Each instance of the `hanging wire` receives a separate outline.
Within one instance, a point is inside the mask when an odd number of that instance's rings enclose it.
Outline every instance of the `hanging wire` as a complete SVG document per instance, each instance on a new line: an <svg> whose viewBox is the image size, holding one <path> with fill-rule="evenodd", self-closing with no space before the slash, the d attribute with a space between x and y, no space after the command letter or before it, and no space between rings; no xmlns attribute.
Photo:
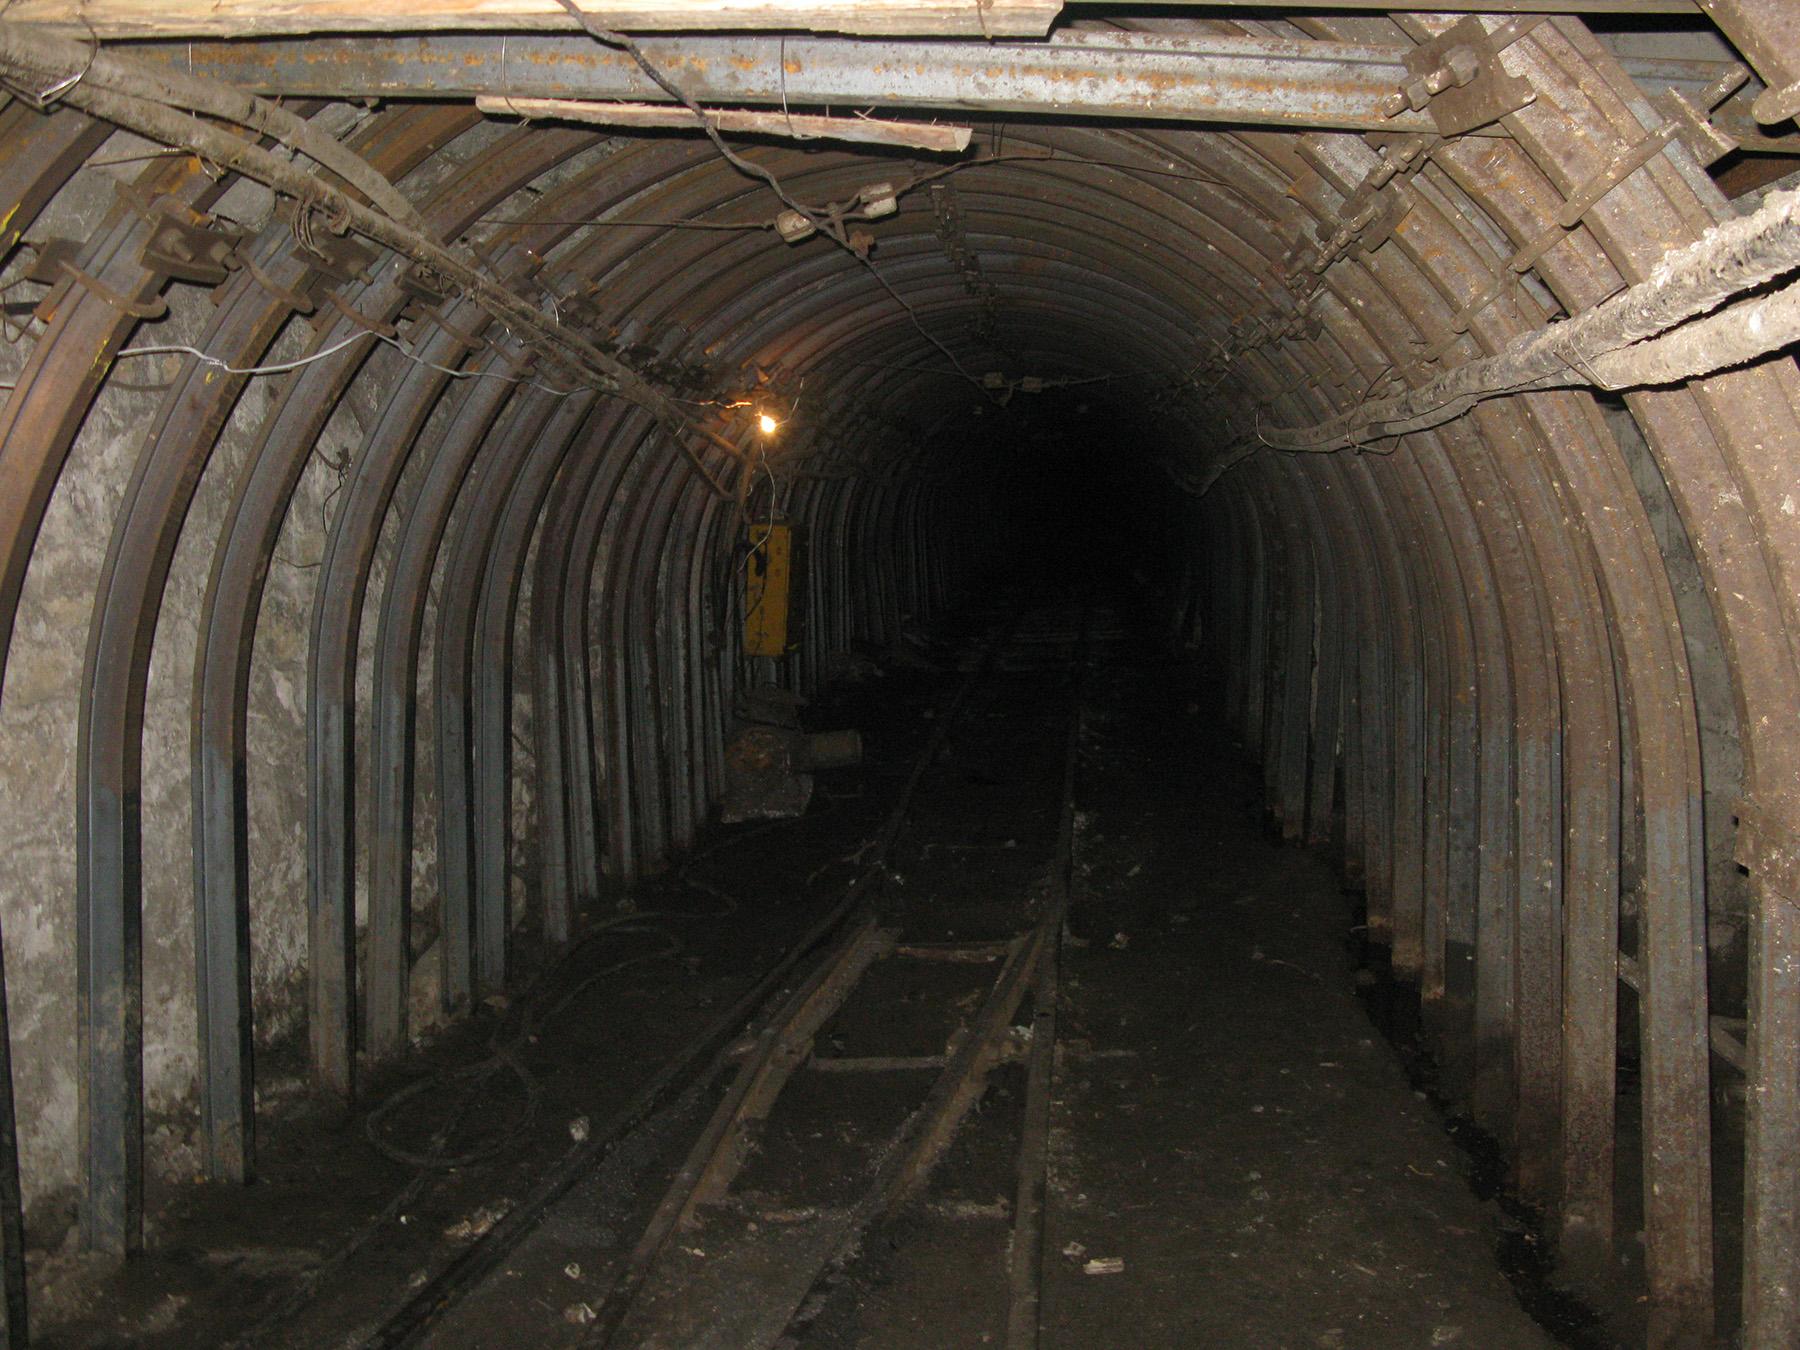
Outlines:
<svg viewBox="0 0 1800 1350"><path fill-rule="evenodd" d="M742 174L765 183L783 203L841 244L849 246L841 223L802 203L792 196L772 171L737 154L726 142L712 119L698 103L648 59L638 42L627 34L607 29L594 20L572 0L557 0L561 7L595 40L628 53L647 78L692 114L723 158Z"/></svg>
<svg viewBox="0 0 1800 1350"><path fill-rule="evenodd" d="M354 334L325 349L290 361L249 367L237 367L220 358L186 344L157 344L126 349L116 353L116 358L171 354L185 354L231 375L256 376L282 374L330 357L366 337L374 338L397 351L408 360L456 379L488 378L531 387L560 398L583 392L579 389L557 389L532 379L486 370L459 370L424 359L407 350L400 342L381 333L370 330Z"/></svg>

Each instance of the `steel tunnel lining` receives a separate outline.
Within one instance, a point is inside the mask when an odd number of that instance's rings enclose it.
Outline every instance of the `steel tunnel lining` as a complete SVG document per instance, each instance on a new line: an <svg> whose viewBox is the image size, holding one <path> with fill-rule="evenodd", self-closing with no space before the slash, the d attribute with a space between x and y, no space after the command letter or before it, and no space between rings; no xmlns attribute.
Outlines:
<svg viewBox="0 0 1800 1350"><path fill-rule="evenodd" d="M1782 970L1800 941L1785 862L1800 817L1800 383L1784 357L1679 386L1631 391L1611 412L1587 392L1528 392L1368 451L1288 457L1253 445L1258 426L1318 421L1354 407L1430 347L1495 351L1642 278L1732 208L1679 141L1624 177L1516 282L1460 318L1568 198L1662 124L1611 54L1575 19L1544 22L1508 52L1539 97L1509 115L1505 134L1453 139L1400 188L1408 207L1379 248L1347 251L1320 274L1317 329L1255 341L1250 321L1295 313L1299 270L1284 263L1378 163L1360 135L1026 123L1004 129L1013 152L1056 156L975 166L938 179L954 197L979 284L959 272L936 227L928 183L873 226L873 267L820 239L784 246L768 231L586 227L607 218L712 221L775 212L705 145L533 125L496 134L462 108L386 106L362 120L349 145L397 184L435 231L477 243L494 274L579 301L585 328L606 351L666 376L706 417L720 400L799 398L791 439L766 466L808 537L807 644L781 672L809 692L856 645L944 611L974 561L986 416L980 376L998 365L1052 381L1091 379L1163 489L1188 549L1177 602L1189 632L1225 674L1226 715L1261 756L1268 804L1285 836L1340 852L1397 971L1416 982L1448 1083L1511 1151L1521 1192L1555 1216L1566 1252L1594 1261L1611 1251L1620 950L1645 1077L1647 1284L1670 1329L1711 1323L1707 893L1740 861L1749 869L1748 1018L1758 1087L1748 1158L1752 1272L1794 1256L1792 1177L1800 1091L1760 1060L1800 1038L1800 1007ZM580 393L470 300L422 298L401 258L371 252L363 276L333 278L278 219L239 252L247 261L207 295L144 264L151 220L123 197L78 241L74 280L29 352L0 413L0 631L10 653L46 635L14 628L48 506L97 402L134 377L114 359L166 302L189 342L241 368L279 352L314 356L250 410L245 379L188 360L156 401L81 611L86 637L75 774L83 1135L77 1154L34 1132L22 1140L26 1166L73 1172L87 1241L123 1251L141 1241L145 830L192 829L197 1078L206 1170L238 1180L254 1170L257 924L264 904L306 904L306 1003L313 1073L322 1089L354 1093L359 1038L377 1060L407 1044L415 916L435 924L443 1007L506 987L509 931L522 915L553 944L569 941L578 911L696 840L721 781L732 694L744 677L728 592L748 464L698 440L682 453L644 408ZM264 695L253 677L271 603L265 581L330 425L355 443L333 501L305 618L306 819L260 839L251 819L252 779L296 769L258 759ZM0 111L0 235L9 252L100 169L110 129L69 109ZM1752 828L1738 858L1721 856L1722 731L1702 722L1683 604L1709 607L1721 646L1742 780L1730 788ZM145 799L146 736L172 734L151 671L172 643L192 646L190 807ZM759 147L757 157L804 200L840 200L870 182L909 177L903 157ZM189 156L150 160L136 195L214 209L232 188ZM1312 17L1207 29L1389 43L1427 21ZM1632 480L1634 455L1664 481L1705 595L1671 574L1663 524ZM1770 1279L1752 1273L1747 1316L1775 1328ZM301 845L278 900L263 856ZM437 896L416 889L421 852L435 860Z"/></svg>

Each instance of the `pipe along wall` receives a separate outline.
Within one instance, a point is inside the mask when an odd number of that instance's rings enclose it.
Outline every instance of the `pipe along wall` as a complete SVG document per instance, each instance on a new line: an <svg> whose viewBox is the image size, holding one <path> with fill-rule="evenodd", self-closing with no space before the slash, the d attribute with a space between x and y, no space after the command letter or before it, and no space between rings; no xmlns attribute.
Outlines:
<svg viewBox="0 0 1800 1350"><path fill-rule="evenodd" d="M1301 278L1294 243L1329 237L1378 156L1363 135L1043 120L979 122L969 163L769 142L745 151L804 202L845 202L882 183L898 193L865 261L821 236L787 246L765 227L780 205L699 139L487 119L451 103L287 105L395 184L428 229L663 390L707 436L575 380L471 299L319 211L62 104L0 109L0 233L9 324L0 428L0 746L8 846L0 865L10 1065L24 1211L37 1235L76 1215L89 1246L124 1253L141 1243L143 1172L238 1181L255 1171L254 1119L297 1085L255 1075L256 1050L304 1035L313 1089L352 1097L358 1068L508 983L508 946L521 927L561 944L582 910L691 845L719 792L733 695L758 679L814 690L852 650L936 617L1001 542L995 513L1051 473L1121 475L1146 523L1145 564L1165 582L1168 631L1222 672L1225 715L1262 759L1268 805L1288 838L1335 850L1400 978L1418 984L1426 1033L1452 1091L1507 1148L1519 1193L1545 1211L1571 1269L1606 1270L1618 1242L1615 1150L1636 1149L1654 1338L1675 1345L1706 1335L1720 1281L1713 1249L1712 1088L1748 1075L1743 1312L1763 1344L1794 1344L1800 1024L1800 381L1788 356L1617 397L1561 389L1488 400L1445 424L1334 454L1287 455L1256 445L1259 425L1302 425L1348 409L1432 353L1454 365L1646 278L1666 252L1737 213L1679 139L1622 178L1523 273L1506 261L1661 119L1602 42L1574 19L1551 20L1510 47L1507 67L1537 93L1494 134L1440 140L1398 184L1405 212ZM804 540L791 655L746 658L738 609L746 524L775 508ZM1428 37L1424 20L1317 18L1255 25L1284 37L1393 43ZM1616 1092L1620 1047L1641 1066L1641 1093Z"/></svg>

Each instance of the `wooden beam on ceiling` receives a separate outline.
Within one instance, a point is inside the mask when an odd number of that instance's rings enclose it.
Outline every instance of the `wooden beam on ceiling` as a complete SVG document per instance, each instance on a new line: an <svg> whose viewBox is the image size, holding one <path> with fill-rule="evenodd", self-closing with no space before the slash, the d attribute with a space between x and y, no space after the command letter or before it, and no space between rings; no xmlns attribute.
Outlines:
<svg viewBox="0 0 1800 1350"><path fill-rule="evenodd" d="M323 33L400 33L430 31L568 30L577 26L557 0L14 0L5 13L7 21L37 23L104 39L163 37L245 37ZM619 31L790 30L869 35L1004 37L1043 36L1061 10L1061 0L592 0L581 7L603 26Z"/></svg>
<svg viewBox="0 0 1800 1350"><path fill-rule="evenodd" d="M721 132L767 135L803 140L826 140L905 147L953 154L967 148L971 135L970 127L896 121L861 117L841 117L740 109L705 109L703 117ZM476 106L483 114L515 116L524 119L555 119L610 126L699 130L702 120L680 106L635 103L498 96L477 97Z"/></svg>

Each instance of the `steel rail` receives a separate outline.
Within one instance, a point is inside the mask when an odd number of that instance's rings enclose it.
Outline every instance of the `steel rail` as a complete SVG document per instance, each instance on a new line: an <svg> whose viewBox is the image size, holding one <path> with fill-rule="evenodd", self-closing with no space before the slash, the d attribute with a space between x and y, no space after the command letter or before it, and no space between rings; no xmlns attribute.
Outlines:
<svg viewBox="0 0 1800 1350"><path fill-rule="evenodd" d="M410 907L412 775L415 758L412 716L417 657L432 566L456 496L506 396L522 386L494 382L473 393L438 447L409 501L398 509L403 523L400 550L384 586L376 646L375 734L372 775L376 785L376 831L371 870L371 915L386 919L373 930L386 936L390 949L371 975L392 1000L383 1013L403 1033L408 945L405 936ZM487 253L502 270L550 248L571 229L567 224L546 228L528 220L487 245ZM450 921L466 925L468 898L452 880L446 886L445 960L451 960ZM496 915L490 913L484 921L490 973L494 962ZM455 805L455 792L440 801L440 814ZM458 983L467 994L466 956ZM380 944L371 942L371 958L383 955ZM461 868L455 857L447 856L440 863ZM504 917L499 917L499 943L504 943ZM451 911L460 905L465 913L452 919ZM528 232L535 249L522 242ZM455 992L446 982L445 997Z"/></svg>
<svg viewBox="0 0 1800 1350"><path fill-rule="evenodd" d="M413 892L417 685L419 654L434 564L451 508L475 457L501 416L518 402L518 387L499 379L467 381L465 397L423 468L397 478L389 509L396 519L397 545L383 585L375 631L369 769L374 805L374 831L369 850L369 967L365 977L371 1053L380 1053L379 1027L391 1016L403 1044L409 1027ZM498 350L473 368L501 375L513 362ZM440 917L440 940L448 941L448 929ZM384 968L384 959L395 963L391 973Z"/></svg>
<svg viewBox="0 0 1800 1350"><path fill-rule="evenodd" d="M478 988L503 988L507 978L507 937L511 907L512 807L512 675L514 627L529 543L562 464L590 443L585 429L593 414L593 404L565 432L560 411L545 448L527 459L514 485L499 526L474 617L474 641L483 658L475 670L471 760L474 779L476 882L474 891L476 942L475 980Z"/></svg>
<svg viewBox="0 0 1800 1350"><path fill-rule="evenodd" d="M1593 882L1598 888L1598 897L1580 913L1607 913L1606 905L1613 904L1606 896L1616 895L1616 883L1611 872L1614 863L1609 861L1604 850L1596 860L1593 856L1593 836L1580 838L1580 849L1586 858L1593 859L1590 865L1601 870ZM1589 1053L1566 1060L1566 1064L1588 1064L1601 1054L1607 1056L1594 1066L1593 1081L1596 1085L1603 1075L1609 1083L1609 1053L1597 1045L1604 1037L1604 1031L1595 1031L1595 1049ZM1592 1177L1602 1174L1610 1175L1605 1154L1588 1154L1572 1175L1588 1175ZM1571 724L1583 733L1601 725L1609 725L1609 718L1595 718L1574 713L1571 717ZM1521 1178L1528 1184L1535 1184L1534 1177L1550 1174L1547 1167L1540 1171L1536 1162L1526 1166L1525 1155L1521 1151ZM1580 803L1604 803L1607 798L1603 787L1596 797L1594 792L1578 792L1571 786L1571 799ZM1606 744L1599 748L1601 759L1593 762L1594 766L1583 771L1592 774L1598 766L1608 762ZM1593 1024L1606 1021L1610 1014L1601 1010L1590 1015L1584 1024ZM1553 1101L1544 1108L1544 1112L1556 1112L1563 1115L1566 1110L1566 1102L1560 1107L1556 1107ZM1592 895L1588 887L1578 885L1574 895ZM1609 1094L1601 1099L1596 1090L1595 1095L1596 1100L1609 1100ZM1585 651L1591 653L1596 647L1589 643ZM1599 1217L1598 1226L1604 1229L1604 1217ZM1532 1157L1544 1157L1536 1150L1532 1150ZM1594 827L1604 823L1604 816L1601 821L1595 821ZM1608 679L1597 674L1596 679ZM1603 645L1598 650L1606 650Z"/></svg>
<svg viewBox="0 0 1800 1350"><path fill-rule="evenodd" d="M1050 871L1045 920L1053 929L1042 945L1031 979L1033 1004L1008 1268L1008 1310L1004 1341L1009 1350L1036 1350L1040 1340L1049 1193L1048 1163L1055 1083L1059 970L1062 934L1072 896L1076 838L1075 790L1084 721L1084 689L1092 615L1091 607L1084 606L1071 671L1071 709L1065 743L1061 806L1054 859Z"/></svg>
<svg viewBox="0 0 1800 1350"><path fill-rule="evenodd" d="M362 610L384 518L406 462L441 397L449 394L452 419L465 399L491 393L450 379L439 367L455 367L468 351L469 341L440 328L423 336L418 355L431 366L409 364L398 376L352 463L326 538L314 596L308 648L307 711L308 859L309 914L334 917L333 933L342 933L346 971L353 970L357 877L356 726L358 712L355 681ZM410 911L392 894L375 891L376 859L371 851L367 963L363 971L363 1045L373 1058L387 1058L404 1045ZM376 781L373 785L377 803L391 796L398 785ZM354 1000L353 975L342 993L347 1008ZM466 324L471 306L462 304L454 312Z"/></svg>
<svg viewBox="0 0 1800 1350"><path fill-rule="evenodd" d="M1408 110L1389 118L1381 105L1406 80L1405 46L1212 33L1183 34L1082 30L1056 34L1046 42L894 41L746 35L643 39L647 57L700 102L773 106L786 102L794 107L839 106L1133 119L1387 132L1433 131L1429 115ZM628 56L575 36L510 34L505 62L491 37L441 34L406 38L255 39L191 44L193 74L259 94L314 97L471 98L483 95L667 103L668 95L645 77ZM1659 69L1688 94L1696 97L1723 68L1667 63ZM144 60L186 70L191 47L185 42L144 42L132 46Z"/></svg>
<svg viewBox="0 0 1800 1350"><path fill-rule="evenodd" d="M195 829L203 907L242 912L248 907L247 736L250 665L268 560L294 493L328 419L362 367L366 343L313 361L284 385L261 426L220 529L200 621L195 662ZM321 1088L348 1097L354 1082L353 1019L347 993L351 976L345 914L328 911L310 914L309 1030L314 1075ZM552 138L527 153L493 153L447 181L425 207L425 215L446 230L458 230L512 190L512 181L497 177L503 168L529 177L540 153L555 159L573 148ZM337 294L372 323L386 323L406 300L396 284L397 264L389 264L375 284L350 283ZM341 316L318 334L310 350L315 354L361 330ZM444 132L468 126L470 119L451 113Z"/></svg>
<svg viewBox="0 0 1800 1350"><path fill-rule="evenodd" d="M367 1350L415 1344L538 1226L553 1203L569 1192L662 1103L702 1057L712 1056L708 1068L691 1079L699 1085L715 1081L737 1061L732 1049L749 1028L753 1034L778 1014L779 1005L770 1006L802 963L867 909L867 898L885 878L887 856L903 831L918 785L932 762L937 758L972 690L989 672L998 641L987 642L981 660L948 699L904 782L863 866L838 900L732 1006L655 1074L611 1122L587 1140L576 1143L502 1220L435 1274L363 1342Z"/></svg>
<svg viewBox="0 0 1800 1350"><path fill-rule="evenodd" d="M79 736L86 790L126 801L138 797L144 705L152 640L179 532L212 451L248 377L220 378L215 369L189 359L157 411L120 506L96 587L83 680ZM202 1128L208 1175L230 1181L245 1181L254 1167L248 938L242 913L196 912ZM237 369L256 365L293 313L290 302L262 285L246 268L234 282L197 345ZM411 167L431 149L431 113L406 112L372 126L361 147L389 172ZM270 229L252 249L257 271L290 295L309 290L307 266L290 255L291 240L284 229ZM111 829L142 830L138 813L110 814L96 801L81 845L102 859L135 856L141 844L109 833ZM142 885L135 869L120 878L127 888ZM142 896L126 892L119 902L135 908Z"/></svg>
<svg viewBox="0 0 1800 1350"><path fill-rule="evenodd" d="M1553 983L1544 988L1541 972L1555 972L1561 964L1553 954L1521 965L1520 979L1529 978L1540 987L1528 991L1522 984L1522 1019L1518 1045L1519 1113L1516 1120L1521 1184L1528 1194L1542 1194L1545 1178L1552 1174L1554 1148L1544 1141L1553 1136L1557 1101L1553 1068L1558 1056L1544 1045L1554 1046L1558 1021L1555 1011L1561 1001ZM1560 894L1553 875L1545 877L1543 889L1520 892L1521 951L1539 952L1539 939L1556 943L1559 924L1553 912L1546 920L1534 919L1525 927L1527 916L1541 914L1543 902ZM1539 779L1541 792L1521 797L1521 828L1551 829L1546 841L1534 855L1553 868L1561 850L1547 840L1554 839L1553 822L1546 822L1540 804L1556 800ZM1567 710L1567 724L1585 733L1611 724L1607 713L1571 708ZM1406 312L1427 313L1432 299L1427 293L1402 306ZM1574 834L1572 843L1586 857L1593 857L1592 835ZM1542 508L1520 513L1530 529L1536 522L1555 519ZM1520 753L1521 766L1542 773L1543 755ZM1583 660L1591 660L1592 638L1570 645ZM1573 615L1585 612L1567 599L1567 585L1562 590L1561 612ZM1594 682L1577 679L1563 682L1565 691L1595 687ZM1530 457L1520 455L1518 461L1525 481L1531 481ZM1553 551L1563 546L1560 532L1552 530L1549 544ZM1604 763L1605 752L1602 746L1592 761L1577 758L1576 763ZM1496 428L1485 439L1504 444L1504 433ZM1546 1088L1542 1081L1547 1065L1552 1067L1552 1084ZM1529 948L1524 945L1530 932L1539 934ZM1479 276L1479 265L1471 265L1469 271ZM1553 770L1548 782L1557 782Z"/></svg>
<svg viewBox="0 0 1800 1350"><path fill-rule="evenodd" d="M1672 1242L1672 1244L1678 1244L1687 1240L1695 1225L1688 1221L1684 1228L1672 1220L1664 1220L1660 1227L1664 1237L1658 1238L1662 1242ZM1611 975L1608 970L1603 970L1597 976L1589 977L1588 981L1586 981L1586 985L1576 984L1574 988L1582 988L1582 986L1593 986L1597 981L1603 977L1606 982L1606 987L1602 993L1609 999L1609 990L1611 990ZM1604 950L1611 941L1611 934L1602 927L1593 941L1597 941L1598 945L1600 945L1600 949ZM1678 877L1681 872L1681 868L1677 865L1676 868L1665 868L1658 879L1665 878L1669 878L1670 882L1674 882L1674 878ZM1689 1195L1693 1192L1686 1182L1679 1189L1664 1183L1660 1188L1660 1193L1668 1193L1674 1190L1682 1190ZM1670 781L1679 785L1679 776L1671 779L1669 775L1666 771L1661 778L1656 779L1656 785L1661 788L1661 783L1666 783ZM1673 698L1670 700L1669 695L1663 695L1663 699L1666 707L1671 701L1674 706L1679 706L1679 698ZM1615 604L1618 591L1616 588L1622 581L1615 576L1608 584L1615 588ZM1672 735L1672 741L1678 745L1681 743L1681 735L1678 728ZM1681 788L1674 786L1674 794L1676 794L1676 802L1681 798ZM1589 1026L1593 1023L1593 1019L1587 1019L1583 1022ZM1688 886L1684 879L1683 882L1678 882L1678 886ZM1680 905L1684 903L1677 900L1671 904ZM1625 578L1625 585L1629 586L1629 578ZM1654 666L1652 666L1651 677L1654 677ZM1681 1094L1684 1101L1688 1094ZM1687 736L1692 739L1692 730ZM1628 588L1626 594L1631 594ZM1600 911L1603 914L1610 911ZM1580 1060L1580 1055L1577 1055L1577 1060ZM1558 437L1552 437L1553 441ZM1685 677L1685 671L1683 671L1683 677ZM1640 745L1640 751L1642 751L1642 745ZM1598 919L1594 922L1600 922Z"/></svg>
<svg viewBox="0 0 1800 1350"><path fill-rule="evenodd" d="M556 399L542 391L526 390L487 439L479 470L460 487L459 519L441 547L444 568L434 637L432 695L442 923L441 972L443 1009L448 1013L504 986L510 921L507 869L513 812L509 793L484 798L484 774L493 751L484 741L486 710L479 706L490 680L503 685L503 709L510 716L510 641L516 604L517 556L536 523L543 495L592 407L592 398ZM482 607L492 604L505 619L492 646L481 642ZM509 734L501 749L501 780L510 788ZM502 861L497 883L489 873L489 849Z"/></svg>
<svg viewBox="0 0 1800 1350"><path fill-rule="evenodd" d="M1666 256L1655 273L1630 289L1577 314L1515 338L1503 351L1462 364L1415 390L1372 401L1355 410L1306 427L1273 427L1257 432L1262 442L1279 449L1321 451L1418 430L1459 415L1478 398L1566 384L1605 384L1601 377L1582 373L1589 361L1605 356L1628 356L1633 345L1670 332L1677 324L1800 266L1800 190L1773 193L1754 214L1718 224L1703 238ZM1624 360L1613 363L1625 375Z"/></svg>
<svg viewBox="0 0 1800 1350"><path fill-rule="evenodd" d="M188 149L224 168L232 169L296 200L299 210L322 209L358 233L420 263L467 296L548 358L577 374L596 381L599 388L648 408L672 429L686 427L686 420L662 389L558 321L545 315L533 304L412 224L369 207L253 144L146 97L88 85L82 77L85 48L66 56L61 48L45 53L42 36L0 19L0 64L15 73L48 79L55 85L67 85L60 96L70 103L162 143Z"/></svg>
<svg viewBox="0 0 1800 1350"><path fill-rule="evenodd" d="M108 131L77 114L60 109L45 117L14 100L0 112L0 201L12 203L0 225L0 257L10 254L67 176L103 141ZM23 1347L29 1343L29 1315L22 1185L14 1085L12 1027L8 1005L4 954L0 950L0 1347ZM16 596L0 615L0 683L2 687L16 612Z"/></svg>
<svg viewBox="0 0 1800 1350"><path fill-rule="evenodd" d="M1655 1062L1647 1062L1645 1109L1644 1203L1653 1233L1648 1261L1653 1338L1705 1333L1711 1313L1712 1265L1708 1168L1707 1057L1700 906L1681 903L1680 881L1694 886L1696 793L1691 735L1683 749L1690 764L1667 765L1660 781L1645 764L1642 791L1670 791L1673 798L1654 812L1645 797L1646 859L1660 865L1646 907L1646 932L1658 971L1641 1006L1647 1043ZM1677 239L1724 212L1715 192L1696 198L1696 179L1684 155L1675 154L1628 181L1595 208L1588 226L1628 282L1643 277L1655 265L1640 231L1655 218ZM1572 61L1599 75L1588 131L1622 137L1640 135L1646 114L1634 91L1621 98L1612 94L1630 87L1583 33L1558 23L1531 56L1547 65ZM1770 445L1768 433L1753 421L1757 394L1791 410L1793 398L1775 392L1783 380L1793 389L1792 369L1747 379L1726 407L1713 387L1698 385L1690 396L1710 405L1717 420L1714 436L1737 453L1736 471L1754 476ZM1535 158L1590 172L1566 137L1575 128L1552 128L1521 118L1521 139ZM1770 583L1742 576L1745 589L1719 591L1721 631L1740 627ZM1666 660L1675 680L1675 708L1685 689L1685 654L1677 646L1665 654L1651 647L1627 654L1648 664ZM1563 297L1572 309L1595 291L1566 285ZM1666 434L1646 407L1646 432L1654 445ZM1729 585L1719 573L1733 566L1718 559L1710 585ZM1788 542L1778 528L1764 547L1779 551ZM1698 454L1708 439L1688 437L1685 450ZM1693 521L1697 542L1718 527ZM1755 1287L1755 1261L1748 1261L1747 1290ZM1739 648L1739 680L1745 680L1746 650ZM1741 727L1746 742L1767 733ZM1791 418L1777 435L1793 434ZM1752 759L1773 748L1749 749Z"/></svg>
<svg viewBox="0 0 1800 1350"><path fill-rule="evenodd" d="M1474 1053L1470 1038L1451 1022L1469 1016L1473 982L1466 962L1474 943L1475 825L1473 804L1481 768L1492 764L1494 752L1481 756L1475 722L1478 707L1492 716L1492 709L1476 695L1482 666L1473 658L1486 614L1467 578L1482 563L1462 497L1433 490L1429 450L1412 457L1419 476L1411 490L1420 522L1442 546L1434 550L1432 588L1443 619L1444 682L1431 701L1441 710L1427 725L1427 757L1438 785L1427 801L1426 867L1419 920L1421 1017L1453 1091L1465 1088ZM1321 147L1314 162L1335 173L1333 147ZM1347 291L1362 280L1354 271L1341 281Z"/></svg>
<svg viewBox="0 0 1800 1350"><path fill-rule="evenodd" d="M421 231L424 224L411 204L386 177L330 135L321 133L292 111L232 87L194 77L191 73L150 66L101 47L95 39L85 43L17 26L0 17L0 59L16 69L32 66L49 82L47 88L73 77L77 84L159 103L230 122L289 147L333 174L396 221Z"/></svg>
<svg viewBox="0 0 1800 1350"><path fill-rule="evenodd" d="M1407 77L1399 48L1247 37L1175 38L1119 32L1060 35L1044 43L935 41L927 43L799 37L778 38L699 36L641 41L647 57L703 103L781 104L783 68L789 104L1069 114L1406 131L1430 129L1429 118L1409 111L1389 120L1379 106ZM443 35L413 39L279 39L193 45L194 74L254 91L295 96L473 97L487 94L666 102L667 94L643 76L629 57L580 38L545 35L510 36L504 71L497 45L488 39ZM135 48L146 59L186 67L186 43L145 43Z"/></svg>
<svg viewBox="0 0 1800 1350"><path fill-rule="evenodd" d="M765 1117L795 1063L793 1053L842 1001L881 948L883 936L871 911L758 1032L754 1048L676 1175L602 1303L583 1343L602 1347L615 1342L672 1235L699 1206L721 1196L742 1158L734 1144L747 1119ZM985 1071L1019 1001L1062 925L1062 907L1051 903L1028 933L1009 943L1006 964L954 1046L924 1104L909 1116L861 1197L833 1227L831 1243L820 1268L845 1261L864 1231L917 1186L978 1094ZM884 870L886 853L906 822L905 810L973 690L988 677L1005 638L989 641L983 659L961 684L903 788L902 805L891 815L875 851ZM1064 856L1060 830L1057 858ZM1079 744L1070 736L1071 755Z"/></svg>
<svg viewBox="0 0 1800 1350"><path fill-rule="evenodd" d="M18 11L34 24L109 38L151 35L238 35L269 32L428 31L448 28L489 32L569 28L572 15L552 0L509 0L501 4L460 3L404 13L369 10L340 0L300 0L275 11L252 0L223 0L205 5L143 7L132 0L20 0ZM718 2L714 0L590 0L581 10L592 19L623 31L690 30L706 26L751 29L794 28L853 33L994 36L1042 35L1061 8L1058 0L888 0L816 0L808 5Z"/></svg>
<svg viewBox="0 0 1800 1350"><path fill-rule="evenodd" d="M5 551L0 567L0 658L9 647L25 571L53 488L80 424L99 392L111 359L144 312L152 308L166 279L138 261L151 226L122 202L115 202L79 253L76 266L105 289L71 282L0 415L0 535ZM122 1254L139 1246L142 1234L140 914L124 901L123 877L136 858L97 860L78 846L77 900L78 1048L80 1063L82 1177L81 1232L89 1247ZM139 177L139 186L192 202L209 198L214 186L204 176L175 165L157 165ZM111 813L124 814L136 804L115 798L102 804ZM78 833L85 833L88 822L77 816Z"/></svg>

